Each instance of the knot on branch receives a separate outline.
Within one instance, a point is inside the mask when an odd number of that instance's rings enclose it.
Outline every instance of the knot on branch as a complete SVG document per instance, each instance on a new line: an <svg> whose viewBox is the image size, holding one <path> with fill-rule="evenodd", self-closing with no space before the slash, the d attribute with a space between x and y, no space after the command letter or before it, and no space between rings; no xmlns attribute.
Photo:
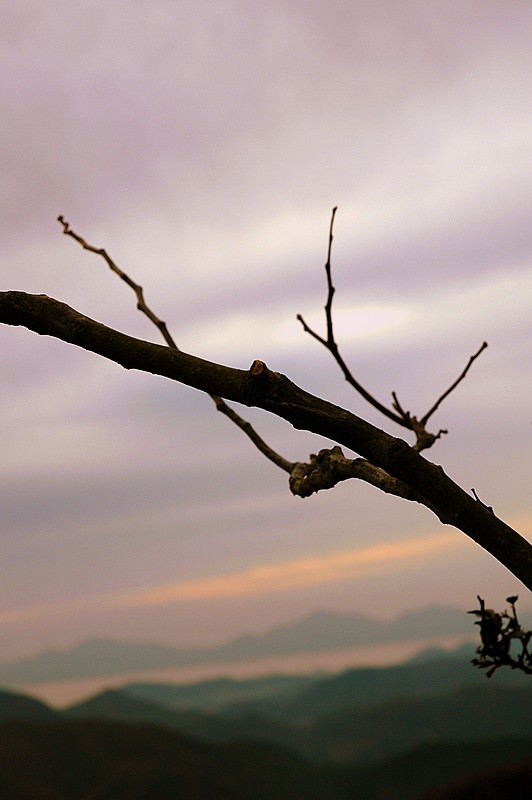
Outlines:
<svg viewBox="0 0 532 800"><path fill-rule="evenodd" d="M487 678L491 677L497 669L503 666L509 666L513 669L521 670L526 674L532 674L532 654L527 650L532 636L532 631L524 631L521 627L517 617L515 606L518 596L512 596L505 599L511 605L511 612L506 611L499 613L485 607L485 602L481 597L477 596L481 608L467 612L480 618L475 624L480 626L481 645L475 650L479 658L472 659L472 664L482 669L488 669ZM514 648L517 652L512 653L513 643Z"/></svg>
<svg viewBox="0 0 532 800"><path fill-rule="evenodd" d="M296 462L290 474L289 485L293 494L302 497L307 497L320 490L332 488L339 482L352 476L350 466L354 461L345 457L340 447L336 446L331 449L321 449L317 455L311 453L309 463Z"/></svg>
<svg viewBox="0 0 532 800"><path fill-rule="evenodd" d="M307 497L323 489L329 489L342 481L350 479L359 479L370 484L384 492L410 500L427 503L404 482L391 476L383 469L362 458L351 459L346 457L338 445L330 449L321 449L317 455L311 453L309 463L297 462L291 465L289 484L292 494L301 497Z"/></svg>

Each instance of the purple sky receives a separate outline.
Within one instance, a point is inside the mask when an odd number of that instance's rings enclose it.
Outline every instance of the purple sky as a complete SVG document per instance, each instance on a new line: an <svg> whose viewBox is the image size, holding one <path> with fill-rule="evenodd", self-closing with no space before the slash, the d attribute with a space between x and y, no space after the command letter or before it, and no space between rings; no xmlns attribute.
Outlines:
<svg viewBox="0 0 532 800"><path fill-rule="evenodd" d="M244 369L257 357L311 391L351 409L399 436L403 434L353 395L325 351L303 333L295 317L300 311L313 326L323 326L324 264L331 207L338 204L333 257L337 331L344 355L361 382L385 403L395 389L404 406L420 416L456 377L485 338L490 346L432 421L451 432L427 454L468 491L471 487L524 535L532 534L530 491L530 251L530 4L525 0L383 0L232 2L63 2L4 2L1 27L2 288L52 295L94 318L134 335L159 342L157 331L135 310L133 294L100 261L63 236L55 217L62 213L77 232L108 251L145 289L147 301L168 324L181 349ZM1 461L0 466L0 631L3 659L97 635L191 643L218 641L246 630L259 631L321 607L389 617L404 609L437 602L472 608L478 592L497 605L515 591L529 607L525 589L486 553L423 509L354 482L303 501L290 495L285 474L273 467L198 393L157 377L134 373L62 343L6 326L0 330ZM303 460L326 443L254 410L242 410L265 438L289 460Z"/></svg>

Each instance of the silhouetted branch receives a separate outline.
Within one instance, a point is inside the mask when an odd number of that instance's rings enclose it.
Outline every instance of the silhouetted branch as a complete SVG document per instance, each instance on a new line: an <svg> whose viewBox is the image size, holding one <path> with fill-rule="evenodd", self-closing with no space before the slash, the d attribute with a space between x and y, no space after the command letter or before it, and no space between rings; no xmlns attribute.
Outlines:
<svg viewBox="0 0 532 800"><path fill-rule="evenodd" d="M458 385L465 377L473 363L488 346L488 343L484 341L478 351L470 357L466 366L460 375L455 381L441 396L426 414L421 418L420 422L425 425L429 419L443 401Z"/></svg>
<svg viewBox="0 0 532 800"><path fill-rule="evenodd" d="M116 331L81 314L65 304L44 295L29 295L22 292L0 292L0 322L12 325L23 325L39 334L50 335L105 357L129 369L137 369L164 376L209 394L264 409L291 423L295 428L310 431L349 449L409 487L412 495L409 499L422 503L437 515L441 522L452 525L462 531L487 550L532 590L532 545L451 480L441 467L428 461L405 442L388 434L352 413L303 390L283 375L272 371L261 361L255 361L249 371L239 370L204 360L173 348L143 341Z"/></svg>
<svg viewBox="0 0 532 800"><path fill-rule="evenodd" d="M341 355L334 337L332 313L332 303L335 292L335 288L332 282L331 259L334 221L337 207L332 210L329 233L327 260L325 267L328 291L325 310L327 333L327 338L322 337L308 326L301 314L296 315L304 330L330 351L342 371L347 382L370 404L386 416L398 424L411 429L407 421L383 405L375 398L355 379Z"/></svg>
<svg viewBox="0 0 532 800"><path fill-rule="evenodd" d="M148 317L153 324L158 328L169 347L179 350L178 346L168 330L165 322L158 318L155 314L147 305L145 301L142 287L123 271L119 268L104 248L98 248L91 245L83 238L72 230L69 224L62 215L57 218L63 229L63 233L76 241L85 249L102 257L106 262L111 270L117 274L126 284L132 288L137 297L137 308ZM271 461L289 474L293 468L293 464L273 450L258 434L250 423L245 420L220 397L213 394L209 394L219 412L227 417L244 432L262 454Z"/></svg>
<svg viewBox="0 0 532 800"><path fill-rule="evenodd" d="M447 429L440 429L435 435L426 430L426 425L429 419L443 401L458 385L465 377L473 362L488 345L485 341L477 353L470 357L468 364L455 382L440 397L427 413L420 419L403 409L398 399L396 392L392 392L392 409L387 408L375 398L356 380L340 353L339 348L334 336L332 312L332 305L335 289L332 280L331 256L333 237L333 228L337 207L334 207L331 214L327 259L325 266L328 290L325 311L327 334L325 339L308 326L301 314L297 314L298 321L302 324L304 331L310 335L324 346L332 355L342 372L347 382L369 403L384 415L399 425L412 431L416 437L415 450L419 452L432 446L442 435L447 433Z"/></svg>
<svg viewBox="0 0 532 800"><path fill-rule="evenodd" d="M291 476L289 483L292 493L304 497L321 490L331 488L338 482L350 478L358 478L366 481L385 491L405 497L409 489L365 461L366 466L347 467L348 461L352 466L355 462L345 458L341 478L338 459L335 463L335 480L331 482L332 470L317 469L316 457L311 454L309 463L301 462L292 463L273 450L259 435L250 423L244 419L219 396L210 394L218 410L243 431L263 455ZM135 292L137 299L137 307L158 328L169 347L179 350L165 323L146 304L142 287L118 266L104 248L98 248L90 244L72 229L62 215L57 218L63 229L63 233L71 237L85 249L102 257L112 271L120 277ZM330 315L330 306L334 289L331 284L328 318L332 321L329 334L333 340L332 319ZM335 210L334 208L329 235L329 263L332 243L332 229ZM305 479L302 478L302 469L305 473ZM330 283L330 267L328 273Z"/></svg>
<svg viewBox="0 0 532 800"><path fill-rule="evenodd" d="M342 481L350 479L360 479L384 492L408 500L418 502L430 508L428 501L417 493L406 483L390 476L387 472L363 458L350 459L345 456L338 445L330 449L321 449L317 455L311 454L309 463L299 463L294 464L289 482L292 493L301 497L307 497L321 490L331 488Z"/></svg>

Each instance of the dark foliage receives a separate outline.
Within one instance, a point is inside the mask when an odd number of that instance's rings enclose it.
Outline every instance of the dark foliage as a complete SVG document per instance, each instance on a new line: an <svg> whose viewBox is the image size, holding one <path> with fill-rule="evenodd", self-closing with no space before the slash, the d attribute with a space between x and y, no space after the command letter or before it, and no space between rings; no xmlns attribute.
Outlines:
<svg viewBox="0 0 532 800"><path fill-rule="evenodd" d="M491 609L486 609L484 600L478 595L480 609L469 612L480 618L475 624L480 625L481 645L475 650L479 657L472 660L472 664L482 669L488 669L487 677L491 677L498 669L504 666L532 675L532 653L527 649L532 636L532 631L526 631L522 629L517 617L515 606L518 596L507 597L507 601L511 607L511 612L506 611L498 613Z"/></svg>

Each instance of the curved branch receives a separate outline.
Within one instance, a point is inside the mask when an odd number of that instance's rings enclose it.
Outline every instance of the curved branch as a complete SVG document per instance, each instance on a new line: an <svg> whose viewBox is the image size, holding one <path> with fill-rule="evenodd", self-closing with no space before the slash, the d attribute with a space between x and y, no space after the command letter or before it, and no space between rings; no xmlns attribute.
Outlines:
<svg viewBox="0 0 532 800"><path fill-rule="evenodd" d="M0 322L12 325L22 325L40 334L50 335L103 356L129 369L136 369L164 376L202 391L247 405L259 407L289 421L295 428L312 431L350 449L408 486L440 520L461 530L489 552L532 590L532 545L451 480L440 467L428 461L405 442L386 433L348 411L314 396L300 388L283 375L269 370L263 362L255 361L250 370L246 371L215 364L171 348L142 341L118 332L86 317L66 305L44 295L30 295L20 292L0 292Z"/></svg>

